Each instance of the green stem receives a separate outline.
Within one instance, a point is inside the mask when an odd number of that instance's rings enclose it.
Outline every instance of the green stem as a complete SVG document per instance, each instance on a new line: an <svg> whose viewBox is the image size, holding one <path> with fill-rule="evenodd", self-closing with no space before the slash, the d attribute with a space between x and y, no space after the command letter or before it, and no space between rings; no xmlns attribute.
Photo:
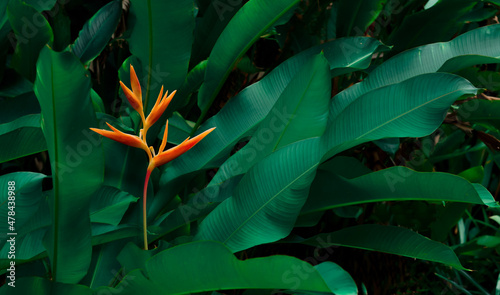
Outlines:
<svg viewBox="0 0 500 295"><path fill-rule="evenodd" d="M146 208L147 198L147 188L150 175L152 171L148 168L145 179L144 189L143 196L143 230L144 246L144 250L148 250L147 230L147 212Z"/></svg>

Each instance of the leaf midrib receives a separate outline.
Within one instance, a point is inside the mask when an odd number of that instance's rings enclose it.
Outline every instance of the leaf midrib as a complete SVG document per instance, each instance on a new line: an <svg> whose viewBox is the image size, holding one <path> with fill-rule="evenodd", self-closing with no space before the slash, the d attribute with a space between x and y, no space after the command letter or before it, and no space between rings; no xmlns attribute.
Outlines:
<svg viewBox="0 0 500 295"><path fill-rule="evenodd" d="M59 168L57 164L59 163L58 138L56 115L56 103L54 79L54 67L51 63L50 71L51 77L51 91L52 113L54 141L54 159L55 167L52 167L53 171L54 171L53 175L54 181L53 180L54 190L54 233L53 240L54 238L53 252L54 250L53 259L53 271L54 281L57 281L58 271L57 273L58 259L58 255L59 229L60 225L59 218L59 196L60 192L59 181Z"/></svg>

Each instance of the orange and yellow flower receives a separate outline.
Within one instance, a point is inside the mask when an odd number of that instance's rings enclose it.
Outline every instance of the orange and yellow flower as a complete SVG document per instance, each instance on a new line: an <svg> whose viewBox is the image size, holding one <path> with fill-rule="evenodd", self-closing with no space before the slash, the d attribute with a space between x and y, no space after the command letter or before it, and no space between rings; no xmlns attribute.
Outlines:
<svg viewBox="0 0 500 295"><path fill-rule="evenodd" d="M167 91L163 95L163 85L161 89L156 102L149 115L145 117L143 104L141 87L133 66L131 64L130 71L131 90L120 80L120 84L125 95L130 104L140 115L143 127L140 132L139 136L123 133L107 123L112 131L93 128L89 128L93 131L101 135L121 143L134 147L143 149L147 154L149 158L149 164L147 169L144 188L143 205L144 235L144 245L146 250L148 249L147 236L146 211L146 204L147 186L150 174L155 168L165 164L173 160L189 150L216 128L212 128L207 130L192 139L188 138L180 144L174 147L164 151L167 143L168 127L168 119L161 144L157 154L152 146L148 146L146 139L147 132L150 127L155 124L164 112L175 95L176 91L173 91L169 96Z"/></svg>
<svg viewBox="0 0 500 295"><path fill-rule="evenodd" d="M147 170L152 170L171 161L186 152L193 147L207 135L216 128L211 128L193 138L189 138L177 146L164 151L167 142L168 126L168 119L167 121L165 131L161 145L157 155L154 151L153 147L148 147L146 140L147 130L154 124L155 124L164 112L175 95L176 91L173 91L169 96L167 90L164 95L162 86L158 98L149 115L145 118L142 100L142 93L138 78L133 67L134 66L130 66L130 72L131 90L120 80L120 84L130 105L138 112L141 117L143 126L139 136L123 133L107 123L107 124L113 131L93 128L89 129L111 139L127 145L145 150L149 157L150 163Z"/></svg>

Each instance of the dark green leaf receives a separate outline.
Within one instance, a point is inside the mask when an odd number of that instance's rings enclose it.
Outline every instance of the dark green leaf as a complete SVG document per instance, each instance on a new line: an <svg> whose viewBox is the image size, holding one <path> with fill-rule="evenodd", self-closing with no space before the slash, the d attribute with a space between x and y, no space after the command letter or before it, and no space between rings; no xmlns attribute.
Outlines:
<svg viewBox="0 0 500 295"><path fill-rule="evenodd" d="M316 178L311 186L310 196L302 209L302 214L306 214L327 209L371 202L415 200L462 202L466 203L481 204L494 207L499 207L489 192L482 185L471 183L461 177L450 174L438 172L417 172L405 167L394 167L370 173L362 164L351 158L340 157L332 160L320 166ZM350 167L348 173L344 167Z"/></svg>
<svg viewBox="0 0 500 295"><path fill-rule="evenodd" d="M322 139L324 148L328 151L325 157L331 157L337 153L365 142L390 137L420 137L432 133L442 122L448 109L453 102L462 96L476 94L477 90L470 82L458 76L444 73L436 73L432 74L426 74L414 77L400 83L378 88L362 95L349 104L338 97L334 97L331 106L328 127Z"/></svg>
<svg viewBox="0 0 500 295"><path fill-rule="evenodd" d="M250 169L243 177L235 191L233 196L225 200L208 215L201 223L197 234L195 238L201 240L214 240L222 242L234 252L244 250L256 245L276 241L288 235L292 229L296 219L308 195L310 185L313 179L320 158L318 137L294 143L278 150L262 160Z"/></svg>
<svg viewBox="0 0 500 295"><path fill-rule="evenodd" d="M243 5L243 1L221 0L219 1L211 1L203 15L197 23L194 35L191 64L195 65L208 58L217 40L229 22L240 9Z"/></svg>
<svg viewBox="0 0 500 295"><path fill-rule="evenodd" d="M331 82L328 63L321 53L320 55L311 56L286 87L269 113L259 125L251 140L241 149L221 166L209 185L217 185L232 177L245 173L255 164L268 155L282 147L300 140L321 136L325 130L328 114L328 108L331 92Z"/></svg>
<svg viewBox="0 0 500 295"><path fill-rule="evenodd" d="M101 186L92 197L91 205L89 209L91 214L91 222L95 222L118 225L129 206L131 202L136 202L138 198L110 186Z"/></svg>
<svg viewBox="0 0 500 295"><path fill-rule="evenodd" d="M3 124L0 124L0 162L3 162L19 158L46 150L47 146L41 128L41 118L40 114L34 114L21 117L11 122Z"/></svg>
<svg viewBox="0 0 500 295"><path fill-rule="evenodd" d="M400 27L390 35L389 44L394 45L394 52L400 52L406 49L429 43L450 40L454 35L458 33L465 21L460 19L465 15L476 5L477 1L465 0L456 0L452 1L441 1L429 9L421 11L405 17Z"/></svg>
<svg viewBox="0 0 500 295"><path fill-rule="evenodd" d="M33 295L50 295L54 294L77 295L92 295L95 293L89 287L81 285L74 285L55 282L43 278L37 277L25 277L16 279L15 288L10 287L12 286L5 285L0 288L0 295L24 295L28 294Z"/></svg>
<svg viewBox="0 0 500 295"><path fill-rule="evenodd" d="M283 15L297 4L299 0L277 0L273 1L259 0L254 0L246 3L243 8L239 10L231 20L218 39L209 57L204 82L200 89L198 100L198 105L202 111L201 120L208 110L236 63L257 39ZM248 23L252 24L250 27Z"/></svg>
<svg viewBox="0 0 500 295"><path fill-rule="evenodd" d="M82 29L79 33L79 35L72 46L72 50L83 64L87 64L100 54L100 53L108 43L111 36L115 30L121 15L121 1L115 0L102 7L94 16L87 21Z"/></svg>
<svg viewBox="0 0 500 295"><path fill-rule="evenodd" d="M453 250L445 245L429 239L419 234L408 229L392 226L386 226L371 224L363 225L345 228L336 232L321 234L301 242L309 245L323 247L327 247L335 245L362 249L381 252L441 263L452 266L457 269L464 269Z"/></svg>
<svg viewBox="0 0 500 295"><path fill-rule="evenodd" d="M103 180L103 171L104 163L102 150L100 145L90 141L86 135L89 127L95 127L97 122L90 97L90 77L80 61L71 53L67 52L57 53L47 47L42 50L37 66L38 74L35 83L35 93L40 103L42 111L42 128L47 144L52 169L53 187L53 197L49 200L52 219L52 226L44 241L52 264L52 273L56 281L76 283L85 275L89 266L91 256L90 223L88 209L92 195L99 187Z"/></svg>
<svg viewBox="0 0 500 295"><path fill-rule="evenodd" d="M336 28L336 37L357 36L364 36L366 30L371 23L373 23L380 13L387 0L340 0L338 4L338 8Z"/></svg>
<svg viewBox="0 0 500 295"><path fill-rule="evenodd" d="M129 20L131 29L129 44L131 53L140 61L140 65L132 64L137 71L143 91L144 110L148 113L156 101L157 96L162 85L170 92L180 87L186 78L193 39L193 33L195 22L193 11L193 0L166 1L158 0L131 0Z"/></svg>
<svg viewBox="0 0 500 295"><path fill-rule="evenodd" d="M15 33L17 41L15 53L12 58L12 65L16 71L29 80L34 82L36 74L36 64L40 51L47 43L51 46L53 39L53 35L51 27L43 15L32 7L28 5L21 0L11 0L8 5L7 12L10 24Z"/></svg>
<svg viewBox="0 0 500 295"><path fill-rule="evenodd" d="M283 289L297 291L331 292L322 276L314 267L307 263L293 257L278 255L262 258L254 258L243 261L236 259L229 249L219 243L211 241L201 241L181 245L167 249L154 256L146 262L145 275L139 270L131 271L115 289L108 288L98 289L98 292L114 291L120 289L124 295L144 293L161 295L186 294L217 290L258 288L263 289ZM343 275L345 271L339 268L320 267L325 277L332 278ZM293 273L293 267L298 267L309 275L300 277ZM176 277L166 285L164 280ZM167 265L176 267L164 267Z"/></svg>
<svg viewBox="0 0 500 295"><path fill-rule="evenodd" d="M335 108L339 111L363 94L371 90L388 85L401 82L412 77L423 74L441 71L443 66L449 59L458 58L453 62L460 65L464 68L471 66L471 60L476 59L476 56L484 56L496 59L496 62L500 61L500 25L492 25L473 30L461 35L449 42L443 43L437 43L426 45L406 51L395 56L386 61L371 72L367 78L361 82L354 85L343 91L334 97L337 107ZM453 71L460 69L453 67Z"/></svg>
<svg viewBox="0 0 500 295"><path fill-rule="evenodd" d="M332 74L340 74L368 67L373 53L383 46L380 42L374 39L362 37L335 40L300 53L284 62L260 81L246 88L226 104L222 111L208 120L199 130L204 130L214 127L218 127L211 134L192 149L188 154L173 161L162 177L162 182L166 183L181 176L204 169L220 165L237 142L254 131L256 127L267 115L288 84L309 57L324 51L325 57L329 63ZM168 201L168 197L154 199L159 201L156 210L162 207L162 202ZM160 191L161 195L173 195L172 191ZM166 190L172 190L172 185L162 186Z"/></svg>
<svg viewBox="0 0 500 295"><path fill-rule="evenodd" d="M477 99L461 104L458 111L458 116L461 121L475 123L484 126L489 129L496 131L500 130L500 101L492 101Z"/></svg>

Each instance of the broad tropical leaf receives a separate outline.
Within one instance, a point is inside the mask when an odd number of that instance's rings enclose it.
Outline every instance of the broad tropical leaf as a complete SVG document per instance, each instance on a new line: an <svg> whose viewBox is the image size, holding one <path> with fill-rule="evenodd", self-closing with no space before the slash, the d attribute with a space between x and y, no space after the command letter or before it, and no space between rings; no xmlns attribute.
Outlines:
<svg viewBox="0 0 500 295"><path fill-rule="evenodd" d="M297 4L299 0L278 0L274 1L257 0L246 3L236 14L231 20L217 40L209 57L204 82L200 89L198 103L198 105L202 111L201 120L203 118L230 73L238 60L261 35L283 15Z"/></svg>
<svg viewBox="0 0 500 295"><path fill-rule="evenodd" d="M465 23L465 19L461 20L478 2L469 0L454 0L452 1L440 1L435 5L429 9L420 11L404 18L401 26L390 35L389 44L394 45L394 52L400 52L406 49L425 44L442 41L448 41L456 34Z"/></svg>
<svg viewBox="0 0 500 295"><path fill-rule="evenodd" d="M341 230L330 233L320 234L314 237L307 239L302 242L309 245L323 247L338 246L342 246L382 252L446 264L458 269L464 269L453 250L447 246L438 242L429 239L419 234L408 229L392 226L385 226L373 224L369 224L345 228Z"/></svg>
<svg viewBox="0 0 500 295"><path fill-rule="evenodd" d="M191 61L192 66L198 64L204 60L207 59L211 52L219 37L229 22L233 17L241 8L243 4L243 1L222 0L218 1L210 1L210 2L207 8L203 13L203 17L201 17L197 23L195 31L194 38Z"/></svg>
<svg viewBox="0 0 500 295"><path fill-rule="evenodd" d="M130 204L137 201L139 197L135 197L127 193L110 186L101 186L95 193L92 198L89 209L90 211L90 217L92 222L106 223L107 224L118 225Z"/></svg>
<svg viewBox="0 0 500 295"><path fill-rule="evenodd" d="M458 116L461 121L469 122L474 123L485 126L486 128L497 131L500 131L500 117L497 115L500 114L500 101L494 101L482 100L476 99L478 100L473 100L460 105L458 112Z"/></svg>
<svg viewBox="0 0 500 295"><path fill-rule="evenodd" d="M288 144L304 139L321 136L325 130L328 114L328 105L331 93L331 86L328 62L321 54L316 56L312 56L292 79L266 117L259 125L252 138L244 147L231 157L221 166L209 185L217 185L230 178L245 173L255 164L267 155Z"/></svg>
<svg viewBox="0 0 500 295"><path fill-rule="evenodd" d="M324 51L324 56L329 62L332 75L339 75L368 67L370 63L372 54L378 50L388 49L375 39L363 37L354 37L335 40L305 51L289 59L276 68L260 81L246 88L228 102L224 108L216 115L205 122L200 128L200 132L213 127L217 127L211 135L197 145L184 156L174 160L162 176L162 187L151 209L154 215L162 209L164 204L173 197L177 186L173 186L173 181L188 176L193 172L221 165L231 150L241 139L252 134L259 123L265 118L292 78L299 70L309 57Z"/></svg>
<svg viewBox="0 0 500 295"><path fill-rule="evenodd" d="M453 102L462 96L476 94L477 90L471 83L464 79L455 75L443 73L436 73L417 76L397 84L390 85L373 90L359 97L347 106L338 97L334 97L331 105L329 123L328 127L323 138L323 147L327 152L326 157L330 157L342 151L368 141L376 140L388 137L420 137L432 133L442 122L448 109Z"/></svg>
<svg viewBox="0 0 500 295"><path fill-rule="evenodd" d="M0 231L6 234L13 233L17 234L25 224L39 209L40 205L43 201L42 194L42 180L47 176L43 174L30 172L16 172L0 176L0 187L4 193L0 198L0 216L5 222L0 225ZM8 200L9 194L9 187L14 188L13 200ZM10 208L15 208L12 211L16 214L12 216L8 214ZM11 217L14 225L9 226L9 216ZM14 182L13 185L8 185L9 182Z"/></svg>
<svg viewBox="0 0 500 295"><path fill-rule="evenodd" d="M472 61L477 60L477 56L483 56L497 59L496 62L500 62L500 25L493 25L476 29L461 35L448 42L425 45L403 52L389 59L372 71L365 80L350 87L336 95L334 99L337 102L333 108L333 116L335 116L353 101L363 94L380 87L401 82L412 77L423 74L441 71L449 60L456 58L453 63L462 67L447 68L453 71L473 65Z"/></svg>
<svg viewBox="0 0 500 295"><path fill-rule="evenodd" d="M383 8L387 0L370 0L366 1L360 0L340 0L337 7L336 37L357 36L364 36L367 28L376 20Z"/></svg>
<svg viewBox="0 0 500 295"><path fill-rule="evenodd" d="M256 245L277 241L290 233L301 208L306 200L310 185L313 180L317 166L321 157L319 147L319 138L311 138L291 144L271 154L250 169L242 178L232 197L225 200L217 207L200 223L199 231L194 238L200 240L214 240L222 242L234 252L244 250Z"/></svg>
<svg viewBox="0 0 500 295"><path fill-rule="evenodd" d="M27 294L38 295L58 294L77 295L92 295L94 294L93 290L86 286L80 285L75 285L56 282L51 281L47 279L39 277L23 277L16 279L15 288L5 285L0 289L0 295L23 295Z"/></svg>
<svg viewBox="0 0 500 295"><path fill-rule="evenodd" d="M47 44L51 45L53 41L53 35L52 30L48 22L41 13L31 6L20 0L13 0L8 3L7 12L10 24L16 35L17 40L15 53L12 58L12 65L14 69L24 77L33 82L37 73L35 66L41 49ZM31 20L37 20L37 27Z"/></svg>
<svg viewBox="0 0 500 295"><path fill-rule="evenodd" d="M52 226L46 238L44 243L49 252L53 275L56 281L61 282L76 283L86 274L90 261L91 250L90 231L90 223L88 209L92 195L103 181L103 169L104 163L100 145L92 144L85 135L88 128L96 126L96 119L90 96L90 79L85 69L78 59L70 52L56 53L47 47L42 50L37 66L38 74L35 83L35 93L40 103L42 111L42 128L46 141L51 163L53 183L53 196L49 201L51 205Z"/></svg>
<svg viewBox="0 0 500 295"><path fill-rule="evenodd" d="M130 19L131 32L129 43L131 53L140 61L140 65L134 65L138 75L142 80L140 81L143 88L143 101L146 114L152 107L162 85L171 92L179 88L184 81L187 74L189 61L193 39L193 31L195 24L193 9L193 0L166 1L160 0L131 0ZM127 81L126 77L121 77L121 81Z"/></svg>
<svg viewBox="0 0 500 295"><path fill-rule="evenodd" d="M306 214L338 207L373 202L414 200L461 202L477 204L482 204L493 207L500 207L488 191L482 185L471 183L462 177L440 172L417 172L405 167L394 167L372 172L359 162L351 158L338 157L320 166L315 179L312 185L309 197L300 214ZM344 167L351 167L347 171Z"/></svg>
<svg viewBox="0 0 500 295"><path fill-rule="evenodd" d="M123 282L117 286L124 295L142 293L163 295L186 294L217 290L258 288L263 289L282 289L296 291L323 292L332 293L325 280L341 276L345 271L339 267L327 267L333 262L326 262L326 266L319 266L315 268L308 263L293 257L278 255L262 258L247 259L243 261L236 259L229 249L219 243L211 241L200 241L173 247L159 253L146 261L145 274L138 269L131 272L123 278ZM295 265L300 267L309 275L298 280L291 268ZM115 291L109 288L101 288L97 292ZM175 278L175 280L169 280L169 284L164 283L167 278ZM165 267L165 265L175 265L175 268Z"/></svg>
<svg viewBox="0 0 500 295"><path fill-rule="evenodd" d="M3 162L22 157L46 150L47 146L40 126L41 122L41 117L38 113L31 115L26 115L8 123L0 124L0 162Z"/></svg>
<svg viewBox="0 0 500 295"><path fill-rule="evenodd" d="M83 64L87 64L100 54L101 52L108 43L117 25L121 15L121 1L114 0L104 6L91 18L87 21L78 36L71 48L75 55L80 59Z"/></svg>

